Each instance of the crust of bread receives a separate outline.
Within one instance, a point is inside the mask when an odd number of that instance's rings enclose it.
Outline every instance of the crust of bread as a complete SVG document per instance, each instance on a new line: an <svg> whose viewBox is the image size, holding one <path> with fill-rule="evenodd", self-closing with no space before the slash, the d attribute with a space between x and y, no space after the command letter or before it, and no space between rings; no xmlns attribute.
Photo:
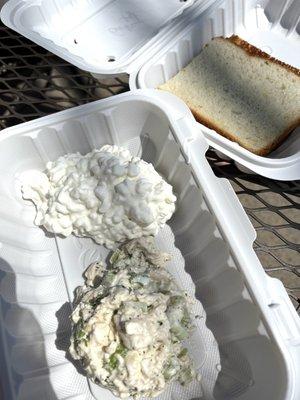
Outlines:
<svg viewBox="0 0 300 400"><path fill-rule="evenodd" d="M269 145L263 148L257 149L252 148L249 146L245 146L245 144L240 141L238 137L225 130L221 129L218 125L211 120L204 116L200 114L198 110L193 109L191 106L190 108L196 120L200 123L208 127L209 128L214 130L221 135L232 141L238 143L242 147L254 154L261 156L265 156L267 155L278 147L300 123L300 117L296 120L278 137Z"/></svg>
<svg viewBox="0 0 300 400"><path fill-rule="evenodd" d="M284 68L300 77L300 70L283 62L272 57L258 48L250 44L236 35L232 35L231 37L225 39L236 45L241 48L245 51L251 56L262 58L263 58Z"/></svg>

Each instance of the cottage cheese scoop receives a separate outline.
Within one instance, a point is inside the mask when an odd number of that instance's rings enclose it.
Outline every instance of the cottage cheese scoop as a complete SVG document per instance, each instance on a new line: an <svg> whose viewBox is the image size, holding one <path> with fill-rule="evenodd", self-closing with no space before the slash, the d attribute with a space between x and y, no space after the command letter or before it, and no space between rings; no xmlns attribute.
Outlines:
<svg viewBox="0 0 300 400"><path fill-rule="evenodd" d="M83 156L78 153L65 155L54 161L47 164L45 173L37 172L27 175L22 187L23 197L31 200L35 203L37 211L35 221L36 225L43 225L48 231L66 236L72 233L81 237L85 236L93 238L97 243L113 248L116 243L139 237L156 234L172 215L175 209L176 198L172 192L172 188L155 170L153 166L137 157L133 157L128 150L117 146L106 145Z"/></svg>
<svg viewBox="0 0 300 400"><path fill-rule="evenodd" d="M161 252L156 248L152 236L131 241L113 254L110 261L111 264L106 271L102 263L93 263L85 273L85 285L77 289L75 299L75 308L72 315L72 333L70 351L73 358L80 360L89 377L97 384L109 389L116 396L123 398L131 396L138 398L142 396L153 397L161 393L169 382L176 380L183 384L190 382L196 375L186 348L184 348L182 341L188 337L192 328L191 318L188 309L190 300L178 286L164 267L165 262L170 259L169 255Z"/></svg>

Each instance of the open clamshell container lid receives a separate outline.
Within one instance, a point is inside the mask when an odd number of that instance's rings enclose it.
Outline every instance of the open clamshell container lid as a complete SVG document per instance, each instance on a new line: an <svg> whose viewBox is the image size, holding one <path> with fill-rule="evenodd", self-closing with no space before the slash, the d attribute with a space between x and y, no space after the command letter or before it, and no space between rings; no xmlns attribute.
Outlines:
<svg viewBox="0 0 300 400"><path fill-rule="evenodd" d="M1 14L2 19L5 24L45 48L80 68L95 74L101 74L110 75L130 72L145 62L145 54L154 46L156 50L161 40L165 37L170 22L180 15L196 1L194 0L170 0L166 1L156 0L91 0L87 1L77 0L54 0L30 1L11 0L3 8ZM202 3L213 3L207 0Z"/></svg>

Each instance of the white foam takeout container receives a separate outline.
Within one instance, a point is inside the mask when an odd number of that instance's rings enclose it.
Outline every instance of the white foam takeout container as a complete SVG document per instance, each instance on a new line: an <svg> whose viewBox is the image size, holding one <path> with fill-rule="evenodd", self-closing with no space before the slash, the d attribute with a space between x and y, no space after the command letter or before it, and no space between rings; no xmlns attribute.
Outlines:
<svg viewBox="0 0 300 400"><path fill-rule="evenodd" d="M153 164L157 170L173 187L178 199L176 211L169 223L157 236L158 246L172 253L173 258L168 268L182 288L197 297L196 312L200 317L196 322L197 329L187 344L198 372L202 374L202 381L194 383L185 388L173 383L158 400L227 399L251 400L255 399L296 400L300 398L300 321L281 282L266 275L252 247L255 236L255 232L228 181L215 177L205 157L208 146L197 123L184 103L171 94L154 90L139 90L92 103L3 130L0 137L0 283L0 353L4 354L0 364L5 400L27 400L58 399L91 400L93 394L97 400L110 400L115 399L109 392L89 383L76 369L66 354L70 329L68 317L75 287L83 283L82 272L91 262L107 255L107 250L88 239L80 239L73 236L62 238L49 234L33 224L35 210L32 203L21 198L21 181L29 170L45 170L46 163L64 154L78 151L84 154L107 143L125 146L134 154Z"/></svg>
<svg viewBox="0 0 300 400"><path fill-rule="evenodd" d="M171 78L193 58L211 38L218 36L229 36L235 33L271 55L295 67L300 67L299 37L300 25L300 2L287 0L172 0L165 1L157 0L104 0L100 1L90 0L11 0L2 8L1 19L8 26L68 61L100 78L126 73L130 75L130 88L154 88ZM261 175L278 180L293 180L300 179L300 140L299 129L294 131L284 143L267 157L258 156L200 124L203 133L211 146L236 162L238 167L248 172L252 171Z"/></svg>

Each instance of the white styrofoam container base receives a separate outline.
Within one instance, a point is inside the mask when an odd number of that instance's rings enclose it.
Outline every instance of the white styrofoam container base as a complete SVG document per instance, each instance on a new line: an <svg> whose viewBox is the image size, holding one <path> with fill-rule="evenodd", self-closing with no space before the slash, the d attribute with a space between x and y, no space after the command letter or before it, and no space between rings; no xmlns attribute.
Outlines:
<svg viewBox="0 0 300 400"><path fill-rule="evenodd" d="M169 268L180 285L191 293L195 292L200 317L195 334L189 344L197 369L203 376L202 382L182 388L174 384L159 398L164 400L207 399L225 400L235 398L241 400L265 399L280 400L298 400L300 395L300 324L299 319L281 283L265 274L252 248L255 233L242 207L228 182L215 177L205 158L207 144L187 107L177 97L153 89L128 93L68 110L5 130L0 137L0 327L2 338L1 344L6 362L0 364L0 373L9 375L4 400L20 400L63 399L90 400L92 392L98 400L109 400L113 398L109 392L93 385L89 387L85 378L77 372L65 352L68 347L70 326L68 317L74 288L82 282L82 271L92 261L107 254L107 250L88 239L81 239L71 236L65 239L47 233L33 224L34 205L22 199L20 187L24 174L33 169L43 170L47 161L52 160L63 154L78 151L84 154L107 143L122 145L149 162L171 183L178 198L176 211L166 228L159 233L157 240L159 246L172 252L173 260Z"/></svg>
<svg viewBox="0 0 300 400"><path fill-rule="evenodd" d="M204 12L193 15L189 23L182 29L178 29L178 34L153 57L147 61L136 75L132 74L130 83L132 89L139 88L153 88L165 82L176 74L200 52L203 46L214 37L221 36L227 37L236 34L274 57L295 67L300 69L300 21L300 2L285 0L266 0L262 1L250 0L224 0L217 6L213 5ZM205 126L201 125L201 130L212 147L233 159L244 171L257 173L270 178L280 180L295 180L300 179L300 128L296 129L276 150L266 157L256 155Z"/></svg>

